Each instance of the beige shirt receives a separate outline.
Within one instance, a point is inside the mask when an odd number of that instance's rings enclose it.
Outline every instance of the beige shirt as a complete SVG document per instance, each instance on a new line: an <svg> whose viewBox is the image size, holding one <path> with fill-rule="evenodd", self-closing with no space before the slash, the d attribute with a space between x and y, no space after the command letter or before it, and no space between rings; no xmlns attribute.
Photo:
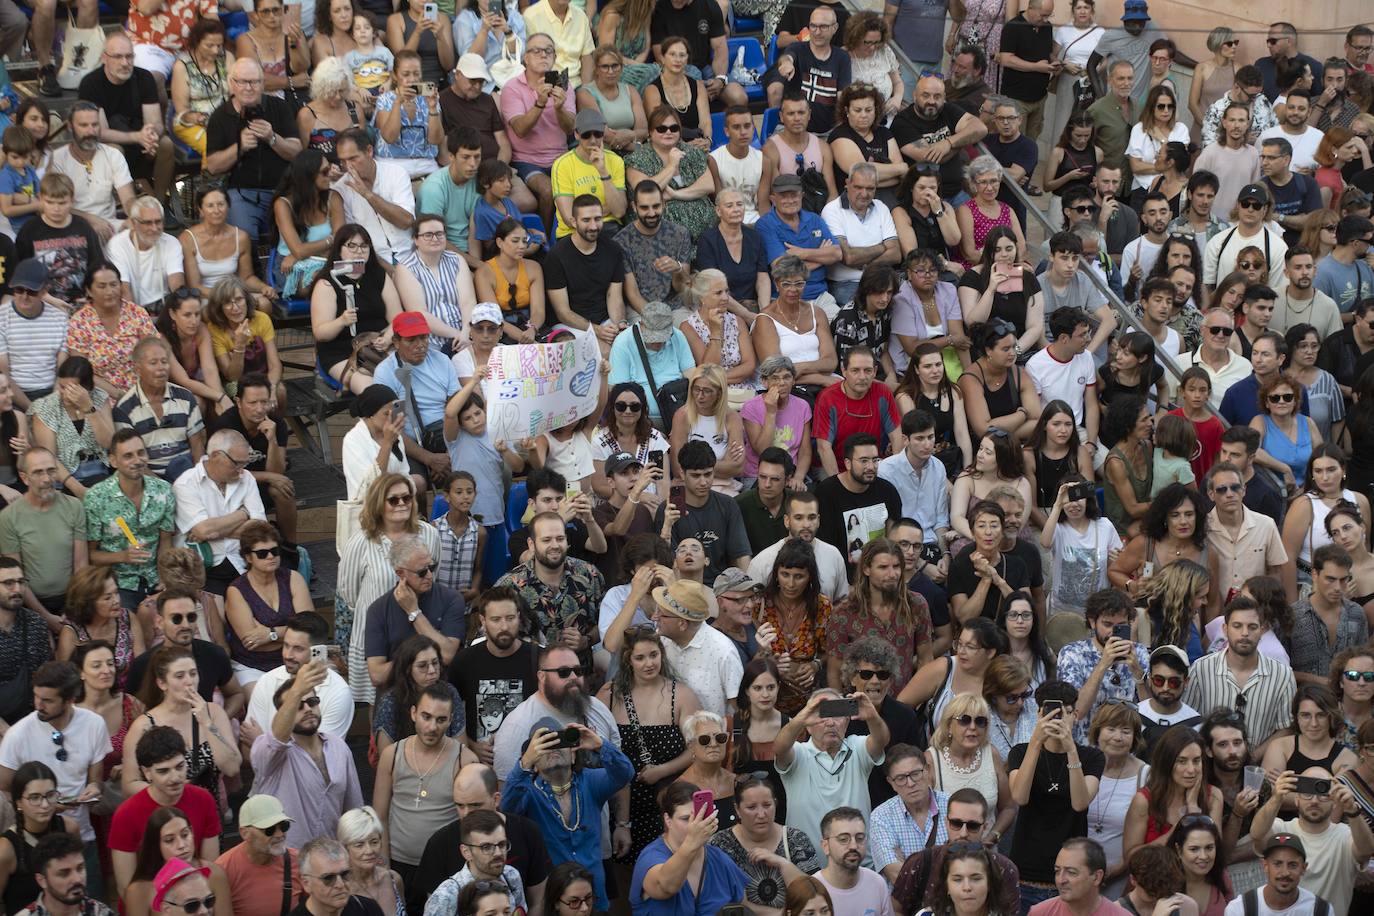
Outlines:
<svg viewBox="0 0 1374 916"><path fill-rule="evenodd" d="M1233 590L1238 591L1248 578L1267 574L1267 567L1281 566L1289 561L1274 520L1242 505L1242 522L1235 536L1221 521L1217 509L1213 508L1208 516L1207 539L1209 547L1217 559L1219 586L1218 590L1224 599Z"/></svg>

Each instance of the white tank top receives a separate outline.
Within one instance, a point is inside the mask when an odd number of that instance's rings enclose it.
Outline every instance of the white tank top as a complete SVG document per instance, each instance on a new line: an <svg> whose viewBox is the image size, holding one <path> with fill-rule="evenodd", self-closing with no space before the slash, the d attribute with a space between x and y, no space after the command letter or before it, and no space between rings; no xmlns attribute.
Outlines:
<svg viewBox="0 0 1374 916"><path fill-rule="evenodd" d="M590 442L586 435L577 431L567 442L563 442L550 433L544 434L548 447L547 466L564 477L568 482L579 481L595 472Z"/></svg>
<svg viewBox="0 0 1374 916"><path fill-rule="evenodd" d="M710 153L711 157L715 160L721 181L721 188L737 190L743 195L745 208L744 224L752 224L760 218L757 209L757 193L761 178L763 163L763 156L761 150L750 147L745 159L738 159L723 145Z"/></svg>
<svg viewBox="0 0 1374 916"><path fill-rule="evenodd" d="M1310 567L1312 554L1321 547L1333 543L1325 527L1325 521L1332 508L1314 494L1309 493L1305 495L1311 504L1313 517L1309 532L1302 542L1298 559L1302 563ZM1354 505L1359 505L1353 490L1343 489L1341 495L1342 499Z"/></svg>
<svg viewBox="0 0 1374 916"><path fill-rule="evenodd" d="M768 317L776 329L780 354L786 356L795 364L819 360L819 338L814 327L806 332L796 332L769 316L762 314L758 317ZM813 310L813 323L814 321L814 305Z"/></svg>
<svg viewBox="0 0 1374 916"><path fill-rule="evenodd" d="M709 444L716 456L717 461L723 460L728 443L728 433L718 422L716 417L711 415L704 415L699 417L688 433L688 441L703 441Z"/></svg>

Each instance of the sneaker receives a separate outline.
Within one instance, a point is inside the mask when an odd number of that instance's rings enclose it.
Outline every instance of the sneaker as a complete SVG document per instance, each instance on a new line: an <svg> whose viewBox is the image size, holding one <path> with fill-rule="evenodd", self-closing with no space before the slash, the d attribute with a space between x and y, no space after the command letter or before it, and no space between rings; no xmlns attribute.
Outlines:
<svg viewBox="0 0 1374 916"><path fill-rule="evenodd" d="M55 67L51 64L40 68L38 82L38 90L41 95L49 97L58 97L62 95L62 90L57 81Z"/></svg>

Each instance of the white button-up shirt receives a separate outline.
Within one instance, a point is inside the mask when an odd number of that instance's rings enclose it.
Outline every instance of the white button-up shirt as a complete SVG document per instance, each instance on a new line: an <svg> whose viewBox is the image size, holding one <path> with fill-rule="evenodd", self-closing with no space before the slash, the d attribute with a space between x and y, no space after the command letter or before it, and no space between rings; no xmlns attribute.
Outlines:
<svg viewBox="0 0 1374 916"><path fill-rule="evenodd" d="M684 649L670 639L663 639L664 655L680 679L695 692L703 709L724 717L731 713L726 702L736 697L743 674L743 667L738 651L730 638L707 623L702 623L694 637Z"/></svg>
<svg viewBox="0 0 1374 916"><path fill-rule="evenodd" d="M386 220L358 191L351 177L345 176L331 186L341 196L345 222L360 224L366 229L379 258L389 265L402 255L413 249L414 243L408 226L398 226ZM375 158L376 172L372 184L372 191L382 199L402 208L413 216L415 211L415 201L410 179L404 168L385 159Z"/></svg>
<svg viewBox="0 0 1374 916"><path fill-rule="evenodd" d="M248 471L240 471L236 479L223 488L208 476L206 469L209 458L205 456L195 467L179 476L173 486L176 502L176 534L174 542L177 547L187 546L187 532L199 522L228 515L241 509L246 509L250 519L266 520L266 515L256 481ZM218 565L227 559L242 573L247 567L240 553L238 538L231 536L209 541L213 556L213 565Z"/></svg>
<svg viewBox="0 0 1374 916"><path fill-rule="evenodd" d="M902 514L919 522L923 532L923 540L928 543L936 542L938 530L950 527L949 509L950 501L947 483L947 472L943 463L932 456L927 459L923 468L916 469L904 448L902 451L883 459L878 466L877 475L892 484L902 499Z"/></svg>

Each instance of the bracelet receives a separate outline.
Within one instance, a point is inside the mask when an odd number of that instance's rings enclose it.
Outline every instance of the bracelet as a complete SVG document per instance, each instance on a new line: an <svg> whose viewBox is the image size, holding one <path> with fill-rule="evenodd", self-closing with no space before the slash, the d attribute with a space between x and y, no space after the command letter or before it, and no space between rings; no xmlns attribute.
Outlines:
<svg viewBox="0 0 1374 916"><path fill-rule="evenodd" d="M628 829L632 827L631 821L615 821L614 825L617 829L622 828L626 828Z"/></svg>
<svg viewBox="0 0 1374 916"><path fill-rule="evenodd" d="M1080 770L1083 769L1083 764L1080 762L1076 763L1067 763L1066 765L1067 769L1073 770L1076 769Z"/></svg>
<svg viewBox="0 0 1374 916"><path fill-rule="evenodd" d="M602 181L608 181L613 180L612 175L599 175L599 179Z"/></svg>

